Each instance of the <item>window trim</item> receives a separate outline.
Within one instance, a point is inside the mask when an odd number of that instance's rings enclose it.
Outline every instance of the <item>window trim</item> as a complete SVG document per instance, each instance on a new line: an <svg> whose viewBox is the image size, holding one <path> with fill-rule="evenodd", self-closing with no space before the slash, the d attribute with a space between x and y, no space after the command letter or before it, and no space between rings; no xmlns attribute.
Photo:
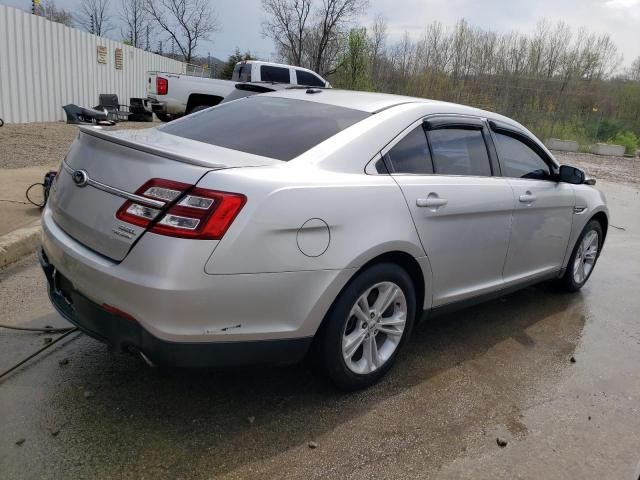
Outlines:
<svg viewBox="0 0 640 480"><path fill-rule="evenodd" d="M551 174L551 178L547 179L542 179L515 177L508 177L503 174L504 178L511 178L519 180L538 181L557 183L558 166L540 146L528 135L515 127L499 121L489 120L488 122L492 139L496 152L498 162L502 171L502 166L498 149L498 141L494 134L503 134L521 142L532 150L546 163L550 170Z"/></svg>

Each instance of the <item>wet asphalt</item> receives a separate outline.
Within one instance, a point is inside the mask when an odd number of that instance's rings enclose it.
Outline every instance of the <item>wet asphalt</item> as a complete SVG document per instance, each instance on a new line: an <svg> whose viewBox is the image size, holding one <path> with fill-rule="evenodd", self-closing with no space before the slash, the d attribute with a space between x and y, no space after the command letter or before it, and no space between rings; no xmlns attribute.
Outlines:
<svg viewBox="0 0 640 480"><path fill-rule="evenodd" d="M610 227L603 253L587 286L578 294L559 294L545 284L420 324L394 368L381 383L365 391L344 395L313 374L308 363L277 369L258 368L235 370L160 370L150 368L138 357L110 352L105 345L75 333L0 382L0 479L92 478L107 479L315 478L588 479L638 479L640 458L640 190L629 186L600 182L610 203L612 224L625 230ZM0 323L24 326L67 325L48 305L44 280L33 256L0 273ZM44 345L46 335L0 330L0 371Z"/></svg>

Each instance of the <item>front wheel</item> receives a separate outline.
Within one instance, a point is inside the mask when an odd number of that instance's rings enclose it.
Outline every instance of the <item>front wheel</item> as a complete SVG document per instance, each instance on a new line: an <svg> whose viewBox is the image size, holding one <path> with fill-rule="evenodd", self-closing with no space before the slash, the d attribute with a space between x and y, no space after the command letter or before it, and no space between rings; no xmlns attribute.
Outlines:
<svg viewBox="0 0 640 480"><path fill-rule="evenodd" d="M410 335L414 322L416 307L416 295L412 280L405 270L394 264L379 264L366 269L353 279L336 300L328 315L320 341L323 368L326 374L340 389L353 390L367 387L378 381L392 366L400 349Z"/></svg>
<svg viewBox="0 0 640 480"><path fill-rule="evenodd" d="M571 292L575 292L582 288L589 278L592 273L599 255L603 240L603 235L600 223L595 220L591 220L585 227L577 241L567 266L566 272L560 281L560 284L563 289Z"/></svg>

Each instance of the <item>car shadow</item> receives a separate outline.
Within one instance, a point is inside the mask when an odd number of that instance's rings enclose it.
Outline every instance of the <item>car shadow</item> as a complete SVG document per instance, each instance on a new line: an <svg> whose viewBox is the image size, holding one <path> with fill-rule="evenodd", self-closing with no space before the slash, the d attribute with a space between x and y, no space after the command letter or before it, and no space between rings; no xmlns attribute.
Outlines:
<svg viewBox="0 0 640 480"><path fill-rule="evenodd" d="M64 419L68 433L60 436L60 453L79 458L85 453L85 465L95 464L96 472L105 469L105 458L116 458L129 468L128 473L145 472L158 476L190 478L189 472L205 472L212 476L233 472L251 463L280 456L285 451L296 448L385 404L395 397L417 390L426 408L446 419L455 400L441 393L450 386L456 369L473 365L470 381L479 383L485 393L502 389L513 397L520 395L517 388L536 381L536 375L526 367L520 372L508 371L504 365L511 362L549 370L572 355L585 324L582 296L552 293L545 285L529 288L487 303L425 321L418 325L395 366L380 383L366 390L347 394L337 391L326 381L313 374L309 362L282 368L251 368L216 370L163 370L150 368L137 357L109 352L103 345L85 337L56 352L56 358L64 355L71 360L67 368L52 371L48 389L51 408L45 415ZM95 453L108 446L111 452L107 457ZM510 398L505 404L517 404L517 398ZM90 399L83 396L85 391L91 391ZM533 354L534 362L524 358Z"/></svg>

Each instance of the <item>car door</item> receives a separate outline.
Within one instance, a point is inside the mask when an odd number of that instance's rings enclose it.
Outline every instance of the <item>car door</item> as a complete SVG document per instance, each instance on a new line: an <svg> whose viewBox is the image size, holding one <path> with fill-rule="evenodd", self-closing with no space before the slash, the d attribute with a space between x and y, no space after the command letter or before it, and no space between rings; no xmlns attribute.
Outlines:
<svg viewBox="0 0 640 480"><path fill-rule="evenodd" d="M572 185L557 181L555 166L542 149L526 133L491 123L492 134L496 147L503 176L507 178L514 192L515 203L508 254L505 262L504 271L505 286L524 280L546 275L561 269L571 231L575 195Z"/></svg>
<svg viewBox="0 0 640 480"><path fill-rule="evenodd" d="M432 305L437 306L468 298L483 293L500 289L503 285L502 270L507 251L511 216L514 205L513 193L506 179L492 175L497 166L494 151L487 148L488 130L483 120L471 117L440 117L431 117L412 126L382 152L385 164L403 192L424 249L432 266Z"/></svg>

